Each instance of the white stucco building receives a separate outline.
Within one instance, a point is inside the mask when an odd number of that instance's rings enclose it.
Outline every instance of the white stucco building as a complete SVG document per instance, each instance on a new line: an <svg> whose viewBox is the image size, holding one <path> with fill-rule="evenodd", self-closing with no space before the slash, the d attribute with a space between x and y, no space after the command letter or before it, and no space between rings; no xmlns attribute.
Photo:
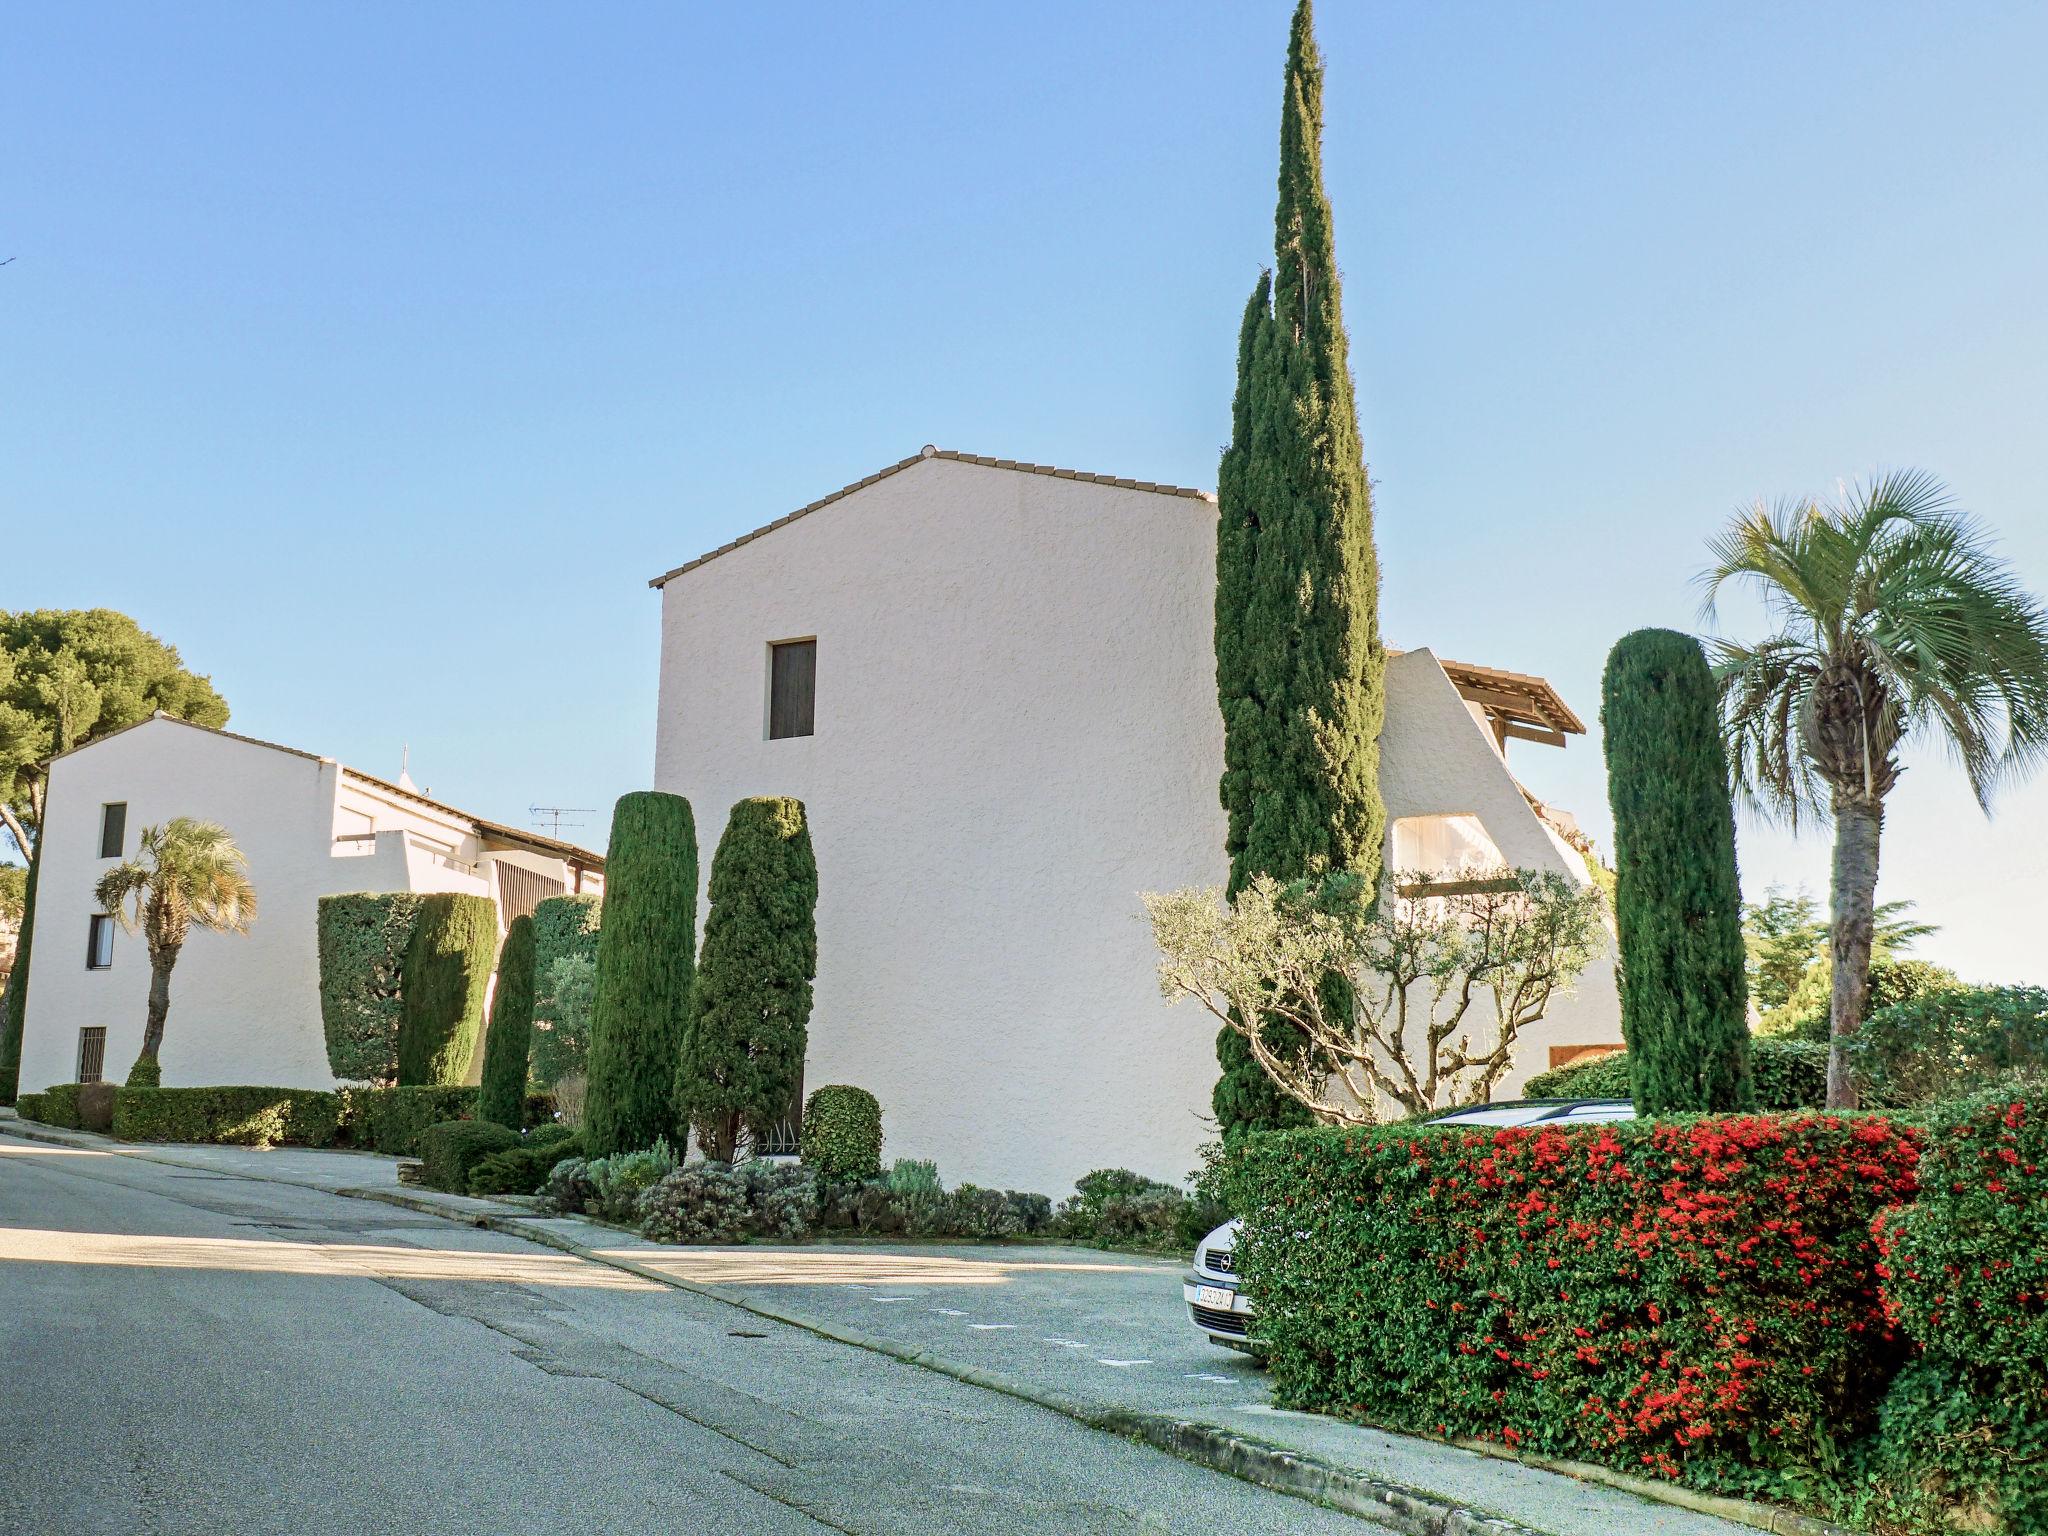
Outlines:
<svg viewBox="0 0 2048 1536"><path fill-rule="evenodd" d="M425 796L406 782L390 783L320 756L159 715L59 756L50 764L20 1081L25 1090L97 1076L119 1082L140 1050L150 970L143 938L120 931L94 902L93 889L103 871L136 854L141 829L182 816L221 823L245 853L260 912L246 936L193 931L172 976L172 1004L160 1057L164 1085L250 1084L319 1088L333 1087L320 1020L316 917L320 896L357 891L457 891L488 895L498 903L501 925L552 893L601 889L603 858L573 845L482 820Z"/></svg>
<svg viewBox="0 0 2048 1536"><path fill-rule="evenodd" d="M1223 883L1222 740L1212 645L1216 507L1205 492L928 449L655 579L664 603L655 785L692 801L706 870L731 804L753 794L791 794L806 802L820 870L819 964L805 1081L863 1085L882 1100L889 1155L936 1158L945 1178L1063 1193L1083 1171L1110 1165L1177 1180L1212 1136L1213 1022L1192 1005L1164 1004L1139 892ZM1391 660L1381 768L1393 868L1454 864L1488 842L1506 863L1588 878L1583 861L1510 774L1504 752L1514 739L1559 745L1584 729L1546 682L1409 651ZM1570 1054L1620 1043L1611 965L1603 959L1524 1041L1507 1089Z"/></svg>

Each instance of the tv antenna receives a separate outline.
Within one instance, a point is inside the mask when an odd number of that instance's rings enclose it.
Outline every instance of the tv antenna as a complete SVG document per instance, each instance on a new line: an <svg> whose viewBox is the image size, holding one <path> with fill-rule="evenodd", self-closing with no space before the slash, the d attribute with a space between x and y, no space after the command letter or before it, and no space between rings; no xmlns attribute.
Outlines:
<svg viewBox="0 0 2048 1536"><path fill-rule="evenodd" d="M565 818L579 818L595 814L594 808L587 808L529 805L529 813L535 820L535 826L545 823L550 836L559 838L559 833L565 825L572 828L580 827L585 824L581 819L569 820Z"/></svg>

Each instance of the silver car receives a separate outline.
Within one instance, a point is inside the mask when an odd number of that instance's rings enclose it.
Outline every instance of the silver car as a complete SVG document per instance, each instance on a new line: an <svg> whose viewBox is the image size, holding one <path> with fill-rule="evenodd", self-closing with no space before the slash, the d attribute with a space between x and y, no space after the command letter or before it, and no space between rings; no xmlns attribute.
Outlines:
<svg viewBox="0 0 2048 1536"><path fill-rule="evenodd" d="M1216 1345L1256 1353L1249 1339L1250 1301L1242 1290L1234 1259L1242 1219L1234 1219L1211 1231L1197 1246L1191 1274L1184 1279L1183 1291L1192 1324ZM1627 1100L1540 1100L1493 1103L1452 1110L1430 1118L1425 1124L1444 1126L1521 1126L1537 1124L1581 1124L1633 1120L1636 1112Z"/></svg>

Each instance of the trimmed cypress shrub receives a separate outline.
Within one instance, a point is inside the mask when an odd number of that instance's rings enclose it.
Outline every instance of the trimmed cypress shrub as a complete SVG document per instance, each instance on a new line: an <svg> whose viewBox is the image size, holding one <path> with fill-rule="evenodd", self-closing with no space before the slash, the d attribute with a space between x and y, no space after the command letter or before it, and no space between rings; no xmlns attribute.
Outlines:
<svg viewBox="0 0 2048 1536"><path fill-rule="evenodd" d="M40 849L39 838L37 852L31 856L26 883L23 915L17 941L15 958L0 1005L0 1104L15 1104L17 1096L36 904Z"/></svg>
<svg viewBox="0 0 2048 1536"><path fill-rule="evenodd" d="M581 1076L587 1068L589 968L594 967L602 912L600 897L588 893L545 898L534 908L534 1029L531 1050L531 1069L534 1080L549 1089L564 1076ZM564 974L575 978L577 997L563 996ZM568 973L559 968L565 961L571 964Z"/></svg>
<svg viewBox="0 0 2048 1536"><path fill-rule="evenodd" d="M430 1188L458 1194L467 1193L471 1169L488 1157L522 1145L518 1131L488 1120L456 1120L431 1125L420 1133L421 1181Z"/></svg>
<svg viewBox="0 0 2048 1536"><path fill-rule="evenodd" d="M524 914L511 922L501 951L484 1052L478 1112L482 1118L516 1130L523 1124L533 1015L534 987L534 923Z"/></svg>
<svg viewBox="0 0 2048 1536"><path fill-rule="evenodd" d="M1241 319L1231 441L1220 464L1214 652L1226 750L1219 795L1227 817L1228 895L1262 873L1286 882L1340 868L1354 872L1372 889L1379 871L1385 816L1378 783L1378 739L1384 714L1384 650L1378 624L1379 581L1370 492L1358 427L1330 209L1321 174L1322 65L1306 0L1291 23L1282 118L1274 268L1262 274ZM1299 1123L1307 1112L1273 1088L1242 1039L1226 1029L1217 1040L1222 1075L1212 1101L1224 1133Z"/></svg>
<svg viewBox="0 0 2048 1536"><path fill-rule="evenodd" d="M756 797L735 804L713 860L709 884L710 905L676 1080L678 1122L694 1127L707 1158L730 1162L746 1126L762 1131L789 1114L801 1079L817 958L815 915L819 881L803 804L792 797Z"/></svg>
<svg viewBox="0 0 2048 1536"><path fill-rule="evenodd" d="M1826 1044L1786 1038L1760 1037L1751 1040L1750 1057L1755 1107L1765 1112L1823 1108L1825 1104L1825 1082L1828 1051ZM1632 1095L1629 1054L1625 1051L1591 1060L1578 1062L1531 1077L1521 1090L1530 1099L1629 1099Z"/></svg>
<svg viewBox="0 0 2048 1536"><path fill-rule="evenodd" d="M801 1161L825 1181L864 1180L880 1177L883 1140L881 1107L875 1096L866 1090L848 1085L825 1085L811 1092L805 1105L800 1134Z"/></svg>
<svg viewBox="0 0 2048 1536"><path fill-rule="evenodd" d="M339 1092L344 1126L353 1146L392 1156L417 1156L419 1134L430 1124L476 1117L478 1089L465 1086L417 1086L385 1088L344 1088Z"/></svg>
<svg viewBox="0 0 2048 1536"><path fill-rule="evenodd" d="M529 1134L519 1146L496 1152L471 1165L467 1192L477 1196L504 1194L528 1195L537 1193L558 1161L586 1156L582 1138L559 1127L543 1127ZM560 1136L546 1136L541 1133L549 1129L562 1130Z"/></svg>
<svg viewBox="0 0 2048 1536"><path fill-rule="evenodd" d="M1615 832L1621 1008L1635 1103L1640 1113L1728 1110L1752 1106L1745 961L1729 782L1714 681L1697 640L1671 630L1645 629L1626 636L1613 647L1603 676L1602 725Z"/></svg>
<svg viewBox="0 0 2048 1536"><path fill-rule="evenodd" d="M339 1080L389 1086L398 1080L398 1041L402 1012L403 964L423 896L412 892L366 892L326 896L319 899L317 920L320 997L323 1030L330 1069Z"/></svg>
<svg viewBox="0 0 2048 1536"><path fill-rule="evenodd" d="M607 851L605 909L599 936L583 1131L592 1159L648 1148L677 1128L674 1100L676 1066L689 1011L694 967L698 873L694 823L687 799L662 792L646 791L622 795L615 808Z"/></svg>
<svg viewBox="0 0 2048 1536"><path fill-rule="evenodd" d="M463 1083L476 1051L498 936L496 906L489 897L464 893L435 893L423 896L402 966L402 1005L398 1044L398 1082L404 1086L451 1086Z"/></svg>

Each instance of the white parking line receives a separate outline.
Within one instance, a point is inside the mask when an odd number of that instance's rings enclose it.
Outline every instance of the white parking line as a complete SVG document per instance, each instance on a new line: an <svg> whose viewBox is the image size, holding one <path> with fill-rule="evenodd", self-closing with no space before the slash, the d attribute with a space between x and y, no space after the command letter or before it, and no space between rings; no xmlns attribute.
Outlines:
<svg viewBox="0 0 2048 1536"><path fill-rule="evenodd" d="M1234 1378L1226 1376L1203 1373L1186 1373L1186 1379L1222 1384L1234 1384Z"/></svg>
<svg viewBox="0 0 2048 1536"><path fill-rule="evenodd" d="M977 1323L968 1325L973 1329L979 1331L1000 1331L1013 1329L1018 1325L1006 1324L998 1324Z"/></svg>
<svg viewBox="0 0 2048 1536"><path fill-rule="evenodd" d="M937 1314L953 1317L959 1317L967 1315L963 1310L942 1308L933 1308L932 1311Z"/></svg>
<svg viewBox="0 0 2048 1536"><path fill-rule="evenodd" d="M916 1298L905 1296L878 1296L867 1298L873 1301L886 1303L907 1302Z"/></svg>
<svg viewBox="0 0 2048 1536"><path fill-rule="evenodd" d="M1046 1337L1039 1341L1068 1349L1087 1350L1090 1346L1082 1342L1056 1338Z"/></svg>
<svg viewBox="0 0 2048 1536"><path fill-rule="evenodd" d="M1098 1358L1095 1363L1117 1368L1126 1368L1151 1364L1150 1359L1114 1359Z"/></svg>

